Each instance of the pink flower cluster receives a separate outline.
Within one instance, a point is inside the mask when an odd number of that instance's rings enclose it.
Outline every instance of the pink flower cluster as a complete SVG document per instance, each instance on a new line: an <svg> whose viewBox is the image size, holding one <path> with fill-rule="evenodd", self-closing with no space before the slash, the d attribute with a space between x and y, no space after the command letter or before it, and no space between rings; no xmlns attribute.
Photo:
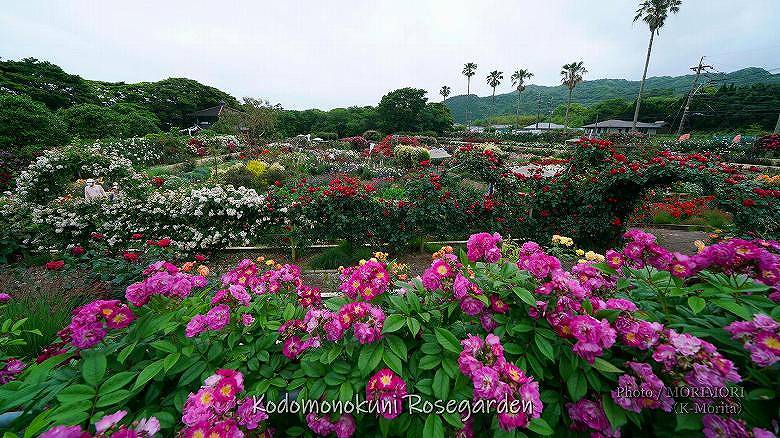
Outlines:
<svg viewBox="0 0 780 438"><path fill-rule="evenodd" d="M131 284L126 290L126 299L135 306L138 307L145 305L153 295L161 295L169 297L186 298L191 292L194 287L205 287L208 281L203 276L188 274L180 271L177 266L165 261L159 261L148 266L143 273L147 277L142 281Z"/></svg>
<svg viewBox="0 0 780 438"><path fill-rule="evenodd" d="M384 264L378 261L370 260L360 265L344 269L341 273L340 278L342 282L339 289L347 295L350 299L354 300L359 298L366 301L369 301L386 292L388 288L390 280L390 276Z"/></svg>
<svg viewBox="0 0 780 438"><path fill-rule="evenodd" d="M568 330L573 338L577 341L572 349L574 353L581 357L591 364L594 363L596 357L601 356L604 350L610 348L615 342L617 334L606 319L598 320L589 315L578 315L570 318L568 324Z"/></svg>
<svg viewBox="0 0 780 438"><path fill-rule="evenodd" d="M185 333L187 337L194 337L208 330L214 331L218 331L227 326L230 322L230 306L224 304L220 304L210 309L206 314L197 314L189 321L185 329Z"/></svg>
<svg viewBox="0 0 780 438"><path fill-rule="evenodd" d="M235 285L247 287L251 289L257 286L259 282L257 275L258 269L257 265L252 261L248 259L244 259L239 262L235 268L225 273L221 277L221 282L226 286Z"/></svg>
<svg viewBox="0 0 780 438"><path fill-rule="evenodd" d="M295 265L284 264L276 269L272 269L263 273L259 278L259 282L257 286L254 290L256 294L276 294L286 290L296 290L302 285L301 272L300 268Z"/></svg>
<svg viewBox="0 0 780 438"><path fill-rule="evenodd" d="M310 309L303 320L291 320L284 323L279 329L280 337L283 341L283 354L291 360L296 358L306 349L320 347L322 337L333 342L342 339L346 331L352 327L354 335L360 344L372 343L380 340L385 316L384 312L378 307L366 302L352 302L341 307L338 312L333 312L323 309Z"/></svg>
<svg viewBox="0 0 780 438"><path fill-rule="evenodd" d="M119 425L120 421L127 415L127 411L118 411L112 414L105 415L95 423L96 434L92 435L82 429L80 425L68 426L55 426L39 436L42 438L151 438L160 431L160 424L158 419L154 417L144 418L129 425Z"/></svg>
<svg viewBox="0 0 780 438"><path fill-rule="evenodd" d="M590 434L592 438L616 438L620 437L620 431L612 428L607 418L600 401L594 401L584 398L574 403L568 403L566 406L569 417L572 419L571 429L577 431L585 431L590 430L596 431Z"/></svg>
<svg viewBox="0 0 780 438"><path fill-rule="evenodd" d="M462 312L470 316L478 317L483 327L487 332L491 332L496 327L496 323L492 316L495 313L505 314L509 309L508 304L501 299L496 293L486 299L481 289L461 274L457 272L453 286L453 296L459 303ZM489 302L489 306L484 302Z"/></svg>
<svg viewBox="0 0 780 438"><path fill-rule="evenodd" d="M260 428L260 423L268 419L264 406L258 400L251 396L239 400L237 394L243 391L243 375L238 371L227 369L220 369L204 381L204 385L195 393L190 393L182 410L182 421L186 426L182 433L186 437L204 437L211 436L231 438L240 438L244 435L239 427L250 430Z"/></svg>
<svg viewBox="0 0 780 438"><path fill-rule="evenodd" d="M499 261L501 257L501 251L498 246L502 244L502 236L498 233L491 234L486 232L482 232L470 236L467 242L467 256L469 261L474 262L481 260L491 263L495 263Z"/></svg>
<svg viewBox="0 0 780 438"><path fill-rule="evenodd" d="M780 324L771 317L764 314L756 314L752 321L737 321L723 328L732 335L732 339L740 340L743 344L744 348L750 352L751 360L758 365L762 367L770 366L776 363L780 360Z"/></svg>
<svg viewBox="0 0 780 438"><path fill-rule="evenodd" d="M307 426L316 434L320 436L326 436L332 433L336 435L337 438L349 438L355 433L356 425L354 418L350 414L345 414L339 417L336 421L332 422L327 418L318 416L315 412L311 412L306 415Z"/></svg>
<svg viewBox="0 0 780 438"><path fill-rule="evenodd" d="M616 404L626 410L638 413L644 408L653 409L661 409L666 412L671 412L674 405L674 401L667 392L665 384L653 372L652 368L649 364L628 361L626 363L636 375L622 374L618 380L618 389L612 391L611 395Z"/></svg>
<svg viewBox="0 0 780 438"><path fill-rule="evenodd" d="M673 330L666 330L662 333L660 343L655 346L652 353L652 358L657 362L662 364L664 371L684 376L684 382L693 387L708 387L714 390L725 387L727 383L736 383L742 380L733 362L723 357L712 344L692 335L685 333L678 333Z"/></svg>
<svg viewBox="0 0 780 438"><path fill-rule="evenodd" d="M540 399L538 384L531 376L527 376L522 369L505 360L503 347L498 337L489 333L484 340L480 337L469 334L466 339L461 341L463 348L458 359L460 371L472 380L475 399L502 401L520 401L522 406L526 403L530 403L532 407L529 413L519 408L515 411L499 412L498 417L499 426L506 431L510 431L520 427L525 428L533 418L539 418L543 409L543 405Z"/></svg>
<svg viewBox="0 0 780 438"><path fill-rule="evenodd" d="M769 296L776 301L780 301L780 254L780 243L774 241L733 239L703 248L699 253L691 257L678 253L670 252L657 244L655 236L637 229L632 229L625 233L623 237L632 240L625 245L622 254L626 261L637 268L648 265L660 270L667 270L677 277L684 278L695 274L702 270L718 270L727 274L742 273L750 276L760 282L774 288L774 292ZM616 267L610 260L616 261L621 254L613 252L606 255L611 266Z"/></svg>
<svg viewBox="0 0 780 438"><path fill-rule="evenodd" d="M384 418L393 419L402 413L402 403L403 399L407 394L406 384L402 378L397 375L390 369L385 368L377 372L367 381L366 388L366 400L378 402L378 410Z"/></svg>
<svg viewBox="0 0 780 438"><path fill-rule="evenodd" d="M82 349L90 348L98 343L107 335L106 328L113 329L119 329L127 327L134 320L134 314L126 305L117 300L97 300L73 310L73 316L69 325L58 333L63 340L69 340L76 347Z"/></svg>
<svg viewBox="0 0 780 438"><path fill-rule="evenodd" d="M722 417L712 414L707 414L702 417L703 428L702 432L706 438L775 438L775 434L769 431L757 427L753 428L749 431L744 421L737 419Z"/></svg>
<svg viewBox="0 0 780 438"><path fill-rule="evenodd" d="M296 265L284 264L268 271L262 273L260 277L255 277L249 276L248 284L256 294L275 294L295 291L298 297L298 301L301 306L305 308L317 305L322 301L319 289L303 284L300 268ZM251 270L257 271L254 263L248 260L244 260L239 266L239 268L243 265L249 266L244 274L248 274ZM240 280L244 277L237 277Z"/></svg>
<svg viewBox="0 0 780 438"><path fill-rule="evenodd" d="M15 379L15 376L21 373L27 366L21 360L14 358L10 358L6 359L4 365L0 369L0 385L7 383Z"/></svg>
<svg viewBox="0 0 780 438"><path fill-rule="evenodd" d="M431 266L425 271L421 277L422 284L428 291L445 290L451 286L461 265L456 256L450 253L446 253L432 262Z"/></svg>

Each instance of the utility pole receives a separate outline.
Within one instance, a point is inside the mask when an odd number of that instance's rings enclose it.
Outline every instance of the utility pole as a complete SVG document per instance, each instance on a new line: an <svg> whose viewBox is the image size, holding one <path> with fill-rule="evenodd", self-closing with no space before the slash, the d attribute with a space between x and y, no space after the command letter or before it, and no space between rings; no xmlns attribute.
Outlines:
<svg viewBox="0 0 780 438"><path fill-rule="evenodd" d="M691 89L687 97L684 109L676 135L679 137L681 135L683 127L689 111L691 100L695 91L701 72L707 69L712 69L713 67L709 65L704 65L703 62L704 56L702 56L698 65L690 68L690 69L696 73Z"/></svg>

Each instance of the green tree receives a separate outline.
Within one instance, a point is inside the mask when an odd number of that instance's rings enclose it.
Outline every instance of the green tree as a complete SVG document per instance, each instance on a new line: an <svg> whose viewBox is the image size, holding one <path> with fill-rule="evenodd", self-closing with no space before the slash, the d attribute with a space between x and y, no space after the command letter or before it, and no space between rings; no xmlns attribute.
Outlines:
<svg viewBox="0 0 780 438"><path fill-rule="evenodd" d="M25 58L19 61L8 60L0 62L0 90L7 90L14 94L24 94L37 101L42 102L51 110L68 107L78 103L100 103L95 89L90 82L77 75L68 74L58 66L46 61L40 61L34 58Z"/></svg>
<svg viewBox="0 0 780 438"><path fill-rule="evenodd" d="M568 97L566 107L566 114L564 118L564 126L568 128L568 116L572 93L577 84L581 83L584 79L584 75L588 72L585 67L583 61L579 61L563 65L560 73L562 84L568 88Z"/></svg>
<svg viewBox="0 0 780 438"><path fill-rule="evenodd" d="M60 118L42 103L35 101L26 95L0 95L0 150L10 150L20 152L23 148L32 151L56 146L69 141L69 137L66 130L66 126Z"/></svg>
<svg viewBox="0 0 780 438"><path fill-rule="evenodd" d="M446 86L442 86L439 92L439 93L443 98L442 102L445 102L447 97L451 94L451 89L450 87L445 85Z"/></svg>
<svg viewBox="0 0 780 438"><path fill-rule="evenodd" d="M465 121L467 125L469 122L469 112L470 90L470 81L471 77L475 75L477 67L478 67L476 63L470 62L465 64L463 69L462 74L467 77L467 89L465 111Z"/></svg>
<svg viewBox="0 0 780 438"><path fill-rule="evenodd" d="M645 0L640 4L633 21L636 22L641 20L648 24L650 32L650 36L642 78L640 83L640 87L636 102L632 125L632 130L635 130L639 115L641 100L645 82L651 54L654 37L664 25L666 19L670 13L674 14L678 12L683 0Z"/></svg>
<svg viewBox="0 0 780 438"><path fill-rule="evenodd" d="M108 107L92 104L78 104L66 109L60 109L58 113L66 124L68 132L72 135L77 135L82 139L121 138L140 136L160 132L158 125L159 121L153 113L137 105L124 103Z"/></svg>
<svg viewBox="0 0 780 438"><path fill-rule="evenodd" d="M503 79L503 72L496 70L494 70L487 75L486 80L488 85L492 87L493 91L492 90L492 95L493 113L495 113L495 93L496 87L500 84Z"/></svg>
<svg viewBox="0 0 780 438"><path fill-rule="evenodd" d="M407 87L392 91L382 97L377 108L380 120L380 124L383 130L389 133L404 131L416 131L421 125L423 114L426 109L427 98L425 96L426 90Z"/></svg>
<svg viewBox="0 0 780 438"><path fill-rule="evenodd" d="M517 104L516 115L519 121L520 111L520 102L521 94L526 88L525 84L525 80L529 79L533 77L533 73L525 69L516 70L511 76L512 86L516 88L517 94Z"/></svg>

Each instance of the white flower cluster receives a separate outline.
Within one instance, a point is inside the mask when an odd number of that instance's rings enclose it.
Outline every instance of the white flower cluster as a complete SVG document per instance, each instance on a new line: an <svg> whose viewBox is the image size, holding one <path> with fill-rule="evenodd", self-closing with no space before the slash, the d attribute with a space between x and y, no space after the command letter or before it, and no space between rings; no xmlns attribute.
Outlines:
<svg viewBox="0 0 780 438"><path fill-rule="evenodd" d="M61 185L69 181L73 174L91 178L103 177L118 178L131 177L135 175L131 161L101 148L99 143L88 147L84 147L72 145L60 148L45 151L24 170L20 172L15 181L16 189L16 195L22 199L38 202L45 200L49 193L53 194L62 189Z"/></svg>
<svg viewBox="0 0 780 438"><path fill-rule="evenodd" d="M140 165L147 165L158 164L163 161L164 156L164 152L157 142L151 139L139 137L125 139L106 142L97 141L94 146L112 155L119 156L130 160L133 164Z"/></svg>
<svg viewBox="0 0 780 438"><path fill-rule="evenodd" d="M282 210L272 211L266 205L266 198L252 189L227 185L211 187L154 192L144 200L127 197L114 202L88 203L77 200L60 203L54 202L47 206L36 206L31 217L34 225L51 229L65 245L75 239L88 237L88 232L95 231L105 235L108 245L114 245L128 240L133 233L141 233L150 239L171 238L179 249L188 250L251 244L264 235L275 230L274 225L283 223ZM27 242L42 247L51 246L50 238L45 241L35 241Z"/></svg>

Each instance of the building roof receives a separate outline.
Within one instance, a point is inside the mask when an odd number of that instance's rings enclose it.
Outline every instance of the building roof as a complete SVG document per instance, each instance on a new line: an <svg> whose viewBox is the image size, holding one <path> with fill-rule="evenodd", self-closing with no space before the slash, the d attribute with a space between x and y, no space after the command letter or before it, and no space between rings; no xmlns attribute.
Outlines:
<svg viewBox="0 0 780 438"><path fill-rule="evenodd" d="M555 123L544 122L540 122L539 124L538 122L538 128L536 123L526 126L522 129L529 129L527 130L537 129L563 129L564 125L555 124Z"/></svg>
<svg viewBox="0 0 780 438"><path fill-rule="evenodd" d="M610 119L612 120L601 121L591 124L582 126L584 128L632 128L632 121L627 121L614 119ZM637 122L636 127L639 128L659 128L665 125L666 123L662 121L651 123Z"/></svg>
<svg viewBox="0 0 780 438"><path fill-rule="evenodd" d="M507 129L512 127L512 125L500 124L497 124L489 126L494 129Z"/></svg>

